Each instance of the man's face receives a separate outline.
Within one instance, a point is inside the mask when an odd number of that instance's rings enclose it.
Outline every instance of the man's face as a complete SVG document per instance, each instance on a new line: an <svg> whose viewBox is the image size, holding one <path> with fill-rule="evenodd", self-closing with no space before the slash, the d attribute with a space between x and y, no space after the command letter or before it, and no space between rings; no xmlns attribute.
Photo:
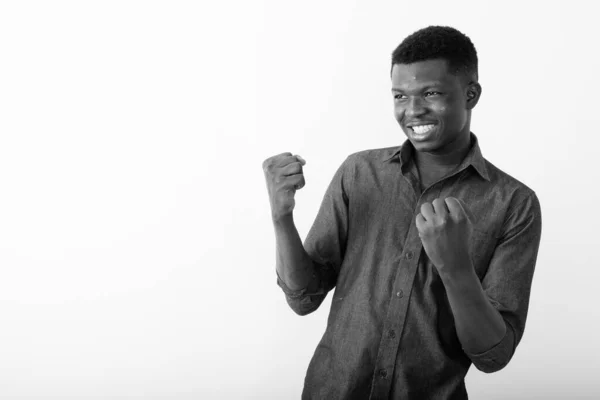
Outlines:
<svg viewBox="0 0 600 400"><path fill-rule="evenodd" d="M446 61L437 59L418 62L411 64L395 64L392 69L392 92L394 99L395 117L404 132L417 151L445 153L468 138L470 134L469 119L469 110L474 106L478 99L477 92L474 101L467 101L469 89L462 78L458 75L452 74L448 70ZM472 90L469 97L473 97Z"/></svg>

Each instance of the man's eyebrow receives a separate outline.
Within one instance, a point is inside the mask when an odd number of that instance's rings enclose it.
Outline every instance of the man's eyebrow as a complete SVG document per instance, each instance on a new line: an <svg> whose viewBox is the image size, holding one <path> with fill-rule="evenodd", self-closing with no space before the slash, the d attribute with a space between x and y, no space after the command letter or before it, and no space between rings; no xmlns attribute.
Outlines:
<svg viewBox="0 0 600 400"><path fill-rule="evenodd" d="M432 82L421 86L418 90L423 90L428 89L434 87L440 87L444 86L443 83L439 82ZM403 92L407 90L405 89L398 88L396 87L392 87L391 90L393 92Z"/></svg>

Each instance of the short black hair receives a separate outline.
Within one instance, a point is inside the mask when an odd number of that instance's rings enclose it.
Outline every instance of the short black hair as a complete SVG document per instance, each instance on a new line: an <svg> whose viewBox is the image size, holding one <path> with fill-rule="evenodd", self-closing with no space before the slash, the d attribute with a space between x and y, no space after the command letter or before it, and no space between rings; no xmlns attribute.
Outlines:
<svg viewBox="0 0 600 400"><path fill-rule="evenodd" d="M391 68L397 64L408 64L435 59L445 59L452 74L462 74L469 77L473 75L476 81L478 78L478 61L476 49L470 39L464 34L454 28L446 26L430 26L419 30L406 37L392 53Z"/></svg>

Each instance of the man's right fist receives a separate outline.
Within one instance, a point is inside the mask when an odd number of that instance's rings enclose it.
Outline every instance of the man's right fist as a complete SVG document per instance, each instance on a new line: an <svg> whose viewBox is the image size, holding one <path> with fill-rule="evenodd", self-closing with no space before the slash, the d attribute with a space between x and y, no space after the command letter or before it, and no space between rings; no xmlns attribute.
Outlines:
<svg viewBox="0 0 600 400"><path fill-rule="evenodd" d="M263 163L263 170L265 175L273 220L277 220L284 216L291 215L295 205L295 200L294 198L296 190L303 188L305 183L302 167L306 162L302 157L286 152L266 159Z"/></svg>

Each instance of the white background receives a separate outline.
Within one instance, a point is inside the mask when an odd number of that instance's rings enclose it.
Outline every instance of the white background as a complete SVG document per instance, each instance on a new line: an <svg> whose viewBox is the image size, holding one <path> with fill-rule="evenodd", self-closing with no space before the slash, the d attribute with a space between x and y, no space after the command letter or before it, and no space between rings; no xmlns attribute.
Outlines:
<svg viewBox="0 0 600 400"><path fill-rule="evenodd" d="M472 399L571 399L600 397L598 230L599 60L596 42L600 34L593 2L335 1L239 1L210 2L159 1L5 1L0 4L0 399L298 399L306 368L324 328L331 297L313 314L299 318L288 307L275 281L275 243L261 163L268 157L288 150L305 158L306 187L298 193L295 219L302 238L307 234L333 172L348 154L365 149L399 145L405 138L393 118L389 76L390 53L409 33L431 24L451 25L468 34L478 49L483 96L473 115L472 130L478 135L485 158L536 190L543 209L543 232L525 336L509 366L490 376L471 368L466 382Z"/></svg>

